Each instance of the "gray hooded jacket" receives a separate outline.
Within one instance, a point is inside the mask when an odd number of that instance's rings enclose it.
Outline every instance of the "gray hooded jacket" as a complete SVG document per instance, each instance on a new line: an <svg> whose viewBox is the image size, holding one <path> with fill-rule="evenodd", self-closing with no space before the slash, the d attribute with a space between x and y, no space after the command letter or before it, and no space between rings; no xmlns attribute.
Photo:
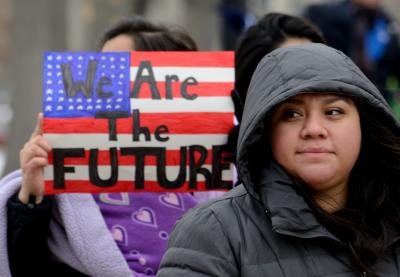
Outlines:
<svg viewBox="0 0 400 277"><path fill-rule="evenodd" d="M177 224L171 236L169 247L163 259L157 276L209 276L222 277L247 276L251 277L308 276L328 276L332 277L363 276L361 272L357 272L352 265L345 245L318 222L309 206L295 188L296 184L288 174L267 155L257 154L257 150L251 149L262 137L265 119L273 107L290 97L306 92L328 92L354 96L366 103L384 125L396 134L400 134L400 127L384 99L375 87L346 56L340 52L321 44L306 44L278 49L272 52L261 61L254 74L249 89L238 142L238 167L243 183L218 200L214 200L191 211ZM389 276L400 276L400 246L395 238L392 254L378 260L373 269L382 277Z"/></svg>

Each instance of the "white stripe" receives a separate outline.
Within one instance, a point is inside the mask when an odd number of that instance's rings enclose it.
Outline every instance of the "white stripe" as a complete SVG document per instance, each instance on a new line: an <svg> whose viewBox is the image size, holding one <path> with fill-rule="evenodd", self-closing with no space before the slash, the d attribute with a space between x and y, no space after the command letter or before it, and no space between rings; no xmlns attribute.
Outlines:
<svg viewBox="0 0 400 277"><path fill-rule="evenodd" d="M180 81L182 81L189 77L193 77L199 82L234 82L234 68L232 67L227 68L219 67L152 67L155 78L157 82L164 82L167 75L177 75ZM134 81L136 77L138 71L138 67L130 67L130 80ZM142 71L142 76L148 76L147 70Z"/></svg>
<svg viewBox="0 0 400 277"><path fill-rule="evenodd" d="M75 171L74 173L65 173L65 180L89 180L89 171L88 166L78 166L68 165L68 167L73 167ZM118 181L131 181L135 180L135 166L118 166ZM145 166L144 173L144 179L148 181L157 181L157 166ZM171 181L176 179L179 173L180 166L166 166L166 173L167 179ZM108 179L111 175L111 166L98 166L98 174L101 179ZM45 167L44 171L45 175L45 180L53 180L53 167L54 166L50 165ZM224 170L222 172L222 180L232 180L233 171L232 170L232 165L230 165L230 169ZM205 179L202 174L197 174L197 181L204 181ZM189 179L189 167L186 168L186 181L190 180ZM205 165L202 167L209 169L211 172L211 165Z"/></svg>
<svg viewBox="0 0 400 277"><path fill-rule="evenodd" d="M131 109L138 109L142 112L148 112L152 113L157 112L170 112L168 113L180 112L234 112L234 106L231 97L227 96L225 97L199 97L194 100L189 100L182 98L176 98L172 100L163 99L159 100L149 99L137 99L131 98L130 101Z"/></svg>
<svg viewBox="0 0 400 277"><path fill-rule="evenodd" d="M168 136L169 140L165 142L161 142L155 139L154 135L151 135L151 141L145 141L144 135L140 135L140 142L132 142L132 134L121 134L117 135L117 141L109 141L109 134L51 134L47 133L43 135L47 141L51 144L53 148L74 148L97 149L103 149L107 150L111 147L165 147L169 150L179 150L181 146L187 146L195 144L200 145L210 150L215 145L222 145L227 143L228 134L178 135L174 135L162 134L162 138Z"/></svg>

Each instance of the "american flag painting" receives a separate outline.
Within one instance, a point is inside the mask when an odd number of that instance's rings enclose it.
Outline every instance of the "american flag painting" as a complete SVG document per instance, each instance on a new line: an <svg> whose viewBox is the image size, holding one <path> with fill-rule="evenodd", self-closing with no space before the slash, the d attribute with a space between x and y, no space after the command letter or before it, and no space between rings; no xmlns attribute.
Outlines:
<svg viewBox="0 0 400 277"><path fill-rule="evenodd" d="M223 190L232 187L232 167L223 159L228 135L233 126L234 110L230 95L234 85L234 61L232 52L171 52L65 53L49 52L44 55L43 113L45 137L54 148L49 157L49 164L45 169L45 190L47 194L70 192L163 191L188 191Z"/></svg>

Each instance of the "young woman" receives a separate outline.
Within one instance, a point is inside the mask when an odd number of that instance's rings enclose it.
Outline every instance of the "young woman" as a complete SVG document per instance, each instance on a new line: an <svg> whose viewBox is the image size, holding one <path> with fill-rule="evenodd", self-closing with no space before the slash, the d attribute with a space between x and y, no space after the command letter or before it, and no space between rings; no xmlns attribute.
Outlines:
<svg viewBox="0 0 400 277"><path fill-rule="evenodd" d="M285 276L400 276L400 187L398 183L400 172L400 125L379 91L343 53L321 44L302 44L278 49L265 56L258 66L252 78L247 96L239 135L237 164L243 183L219 199L190 211L176 226L171 236L168 250L164 256L157 276L217 276L221 277L248 276L278 277Z"/></svg>
<svg viewBox="0 0 400 277"><path fill-rule="evenodd" d="M166 248L169 234L175 222L189 209L203 201L222 194L217 192L177 193L172 195L164 193L112 193L92 195L68 194L51 197L43 197L44 184L43 179L43 168L47 163L50 146L42 135L42 124L39 117L37 129L20 153L22 173L17 171L6 177L0 182L0 213L5 213L1 218L8 221L0 224L0 237L3 244L0 248L0 276L18 276L149 276L155 276L162 256ZM180 29L174 29L150 22L140 17L134 17L118 23L105 32L100 40L100 49L105 52L128 51L134 50L145 51L197 51L196 44L186 32ZM144 224L139 220L135 221L130 218L139 213L143 208L150 209L157 221L157 225ZM181 203L179 208L168 204L167 199Z"/></svg>

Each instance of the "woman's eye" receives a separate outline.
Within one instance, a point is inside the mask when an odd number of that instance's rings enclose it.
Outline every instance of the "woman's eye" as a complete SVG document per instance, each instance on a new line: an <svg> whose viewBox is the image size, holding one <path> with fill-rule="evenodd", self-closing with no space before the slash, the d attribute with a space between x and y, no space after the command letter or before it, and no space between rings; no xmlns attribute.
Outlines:
<svg viewBox="0 0 400 277"><path fill-rule="evenodd" d="M343 114L343 111L340 109L330 109L332 110L328 110L326 113L326 115L333 116L339 115Z"/></svg>
<svg viewBox="0 0 400 277"><path fill-rule="evenodd" d="M289 111L285 111L283 114L283 118L286 119L291 119L296 118L301 116L302 115L298 112L291 110L287 110Z"/></svg>

